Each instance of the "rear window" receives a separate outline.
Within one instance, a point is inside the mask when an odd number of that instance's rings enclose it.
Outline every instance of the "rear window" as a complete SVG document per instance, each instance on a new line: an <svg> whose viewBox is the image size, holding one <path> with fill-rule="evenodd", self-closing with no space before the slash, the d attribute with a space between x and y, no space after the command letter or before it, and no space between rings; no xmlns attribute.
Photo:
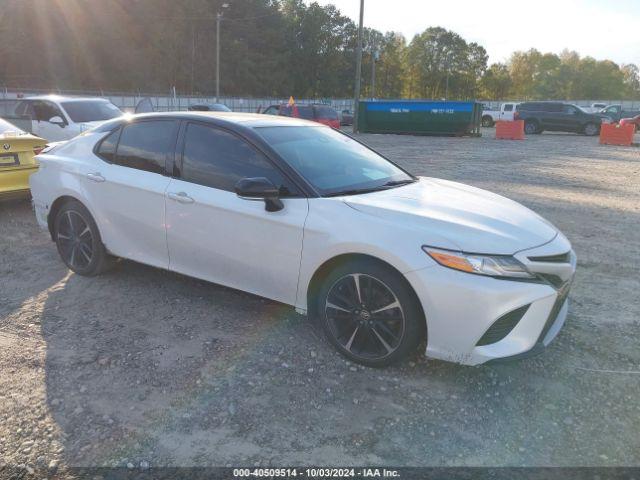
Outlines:
<svg viewBox="0 0 640 480"><path fill-rule="evenodd" d="M551 112L563 112L563 104L559 103L535 102L530 102L528 103L523 103L518 106L517 109L523 111Z"/></svg>
<svg viewBox="0 0 640 480"><path fill-rule="evenodd" d="M313 106L305 105L291 107L289 106L284 106L280 108L280 114L284 116L300 118L305 119L312 120L314 119ZM296 115L295 110L298 110Z"/></svg>

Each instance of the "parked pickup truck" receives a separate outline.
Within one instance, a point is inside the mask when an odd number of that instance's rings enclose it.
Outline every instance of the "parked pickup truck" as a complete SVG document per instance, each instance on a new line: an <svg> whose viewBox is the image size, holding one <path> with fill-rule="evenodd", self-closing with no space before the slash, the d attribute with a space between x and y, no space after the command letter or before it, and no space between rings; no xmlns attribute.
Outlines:
<svg viewBox="0 0 640 480"><path fill-rule="evenodd" d="M484 110L482 114L481 125L484 127L492 127L496 121L501 120L509 121L513 120L514 113L518 104L519 103L503 103L498 110Z"/></svg>
<svg viewBox="0 0 640 480"><path fill-rule="evenodd" d="M538 134L545 130L582 133L586 135L593 136L599 134L601 124L606 123L612 120L599 114L591 114L574 105L560 102L524 102L518 105L514 119L520 120L524 120L524 128L526 134Z"/></svg>
<svg viewBox="0 0 640 480"><path fill-rule="evenodd" d="M10 122L29 132L50 142L69 140L84 131L94 127L107 120L122 116L123 112L116 106L106 99L97 97L84 98L47 95L7 101L2 101L6 104L1 110L1 116Z"/></svg>
<svg viewBox="0 0 640 480"><path fill-rule="evenodd" d="M629 109L623 109L621 104L612 104L600 110L597 115L603 117L607 117L612 119L612 121L617 122L623 118L631 118L639 114L640 114L640 110L636 109L633 110Z"/></svg>

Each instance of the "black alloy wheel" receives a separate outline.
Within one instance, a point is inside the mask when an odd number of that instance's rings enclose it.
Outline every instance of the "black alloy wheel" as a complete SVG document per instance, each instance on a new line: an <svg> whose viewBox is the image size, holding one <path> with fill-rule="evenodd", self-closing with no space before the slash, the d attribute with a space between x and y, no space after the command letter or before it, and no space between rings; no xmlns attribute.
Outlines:
<svg viewBox="0 0 640 480"><path fill-rule="evenodd" d="M98 229L92 217L86 208L80 203L76 201L69 201L60 208L55 218L55 239L58 251L64 263L75 273L88 276L97 275L106 269L109 258L102 243Z"/></svg>
<svg viewBox="0 0 640 480"><path fill-rule="evenodd" d="M386 266L362 261L360 264L348 265L331 273L321 291L318 308L327 337L340 353L361 364L377 367L391 364L405 357L424 337L425 320L410 287L402 275Z"/></svg>

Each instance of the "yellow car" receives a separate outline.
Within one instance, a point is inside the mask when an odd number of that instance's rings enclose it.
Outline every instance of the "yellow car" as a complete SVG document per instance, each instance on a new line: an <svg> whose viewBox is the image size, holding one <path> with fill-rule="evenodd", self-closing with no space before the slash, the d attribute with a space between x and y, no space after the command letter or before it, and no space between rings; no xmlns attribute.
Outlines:
<svg viewBox="0 0 640 480"><path fill-rule="evenodd" d="M38 169L38 165L34 157L46 146L46 140L23 131L5 120L0 119L0 199L9 196L19 196L29 192L29 176Z"/></svg>

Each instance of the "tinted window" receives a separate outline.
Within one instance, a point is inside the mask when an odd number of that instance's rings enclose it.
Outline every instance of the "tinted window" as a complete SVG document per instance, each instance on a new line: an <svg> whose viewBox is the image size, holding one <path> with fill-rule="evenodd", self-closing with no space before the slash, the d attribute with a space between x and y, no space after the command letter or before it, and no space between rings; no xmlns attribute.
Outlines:
<svg viewBox="0 0 640 480"><path fill-rule="evenodd" d="M117 149L116 163L125 166L155 173L163 173L166 159L174 150L177 123L172 121L146 121L124 126Z"/></svg>
<svg viewBox="0 0 640 480"><path fill-rule="evenodd" d="M68 101L61 104L73 122L78 123L96 121L102 121L112 119L123 115L122 111L110 102L106 101Z"/></svg>
<svg viewBox="0 0 640 480"><path fill-rule="evenodd" d="M114 162L116 149L121 129L119 128L113 132L103 139L98 148L97 153L100 157L109 162Z"/></svg>
<svg viewBox="0 0 640 480"><path fill-rule="evenodd" d="M338 119L338 115L335 109L325 106L317 106L316 108L315 106L316 112L316 117L319 118L327 119L336 120Z"/></svg>
<svg viewBox="0 0 640 480"><path fill-rule="evenodd" d="M563 112L566 114L576 114L578 113L578 109L571 105L564 105L563 108Z"/></svg>
<svg viewBox="0 0 640 480"><path fill-rule="evenodd" d="M33 119L40 121L47 121L56 116L61 117L64 121L65 117L64 116L56 105L50 102L46 101L34 101L32 105L33 110Z"/></svg>
<svg viewBox="0 0 640 480"><path fill-rule="evenodd" d="M347 136L327 127L303 126L305 127L264 127L255 129L285 161L324 195L331 195L350 190L360 190L382 188L390 188L389 182L413 182L412 177L381 156Z"/></svg>
<svg viewBox="0 0 640 480"><path fill-rule="evenodd" d="M300 118L304 119L313 120L314 116L313 107L306 105L299 106L295 106L291 107L287 106L280 107L280 114L284 116Z"/></svg>
<svg viewBox="0 0 640 480"><path fill-rule="evenodd" d="M183 180L227 191L235 191L235 186L240 179L248 177L266 177L283 190L283 194L295 193L295 189L270 162L267 158L242 139L228 132L199 124L189 124L186 133L181 176Z"/></svg>
<svg viewBox="0 0 640 480"><path fill-rule="evenodd" d="M504 111L512 111L513 109L513 104L505 104L504 107Z"/></svg>

